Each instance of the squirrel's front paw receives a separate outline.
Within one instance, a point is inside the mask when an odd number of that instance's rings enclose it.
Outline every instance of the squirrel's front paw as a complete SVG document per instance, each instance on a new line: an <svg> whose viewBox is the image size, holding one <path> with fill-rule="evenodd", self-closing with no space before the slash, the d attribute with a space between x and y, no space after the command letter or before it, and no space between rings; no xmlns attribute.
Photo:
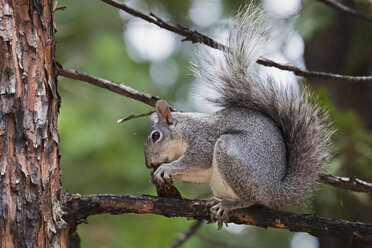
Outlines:
<svg viewBox="0 0 372 248"><path fill-rule="evenodd" d="M168 168L163 168L166 167L162 165L155 171L154 175L155 179L159 185L161 185L166 182L171 184L172 182L172 180L170 174L170 170L166 169Z"/></svg>

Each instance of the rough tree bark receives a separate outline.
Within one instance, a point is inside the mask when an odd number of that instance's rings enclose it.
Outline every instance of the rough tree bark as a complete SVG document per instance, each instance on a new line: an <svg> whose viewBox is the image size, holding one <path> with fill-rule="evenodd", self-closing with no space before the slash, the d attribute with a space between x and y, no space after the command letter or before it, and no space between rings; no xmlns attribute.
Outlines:
<svg viewBox="0 0 372 248"><path fill-rule="evenodd" d="M52 0L0 0L0 247L67 247L68 231L65 222L61 219L62 213L59 197L61 189L59 159L59 139L57 129L57 116L60 103L56 85L57 81L54 57L54 40L53 13Z"/></svg>

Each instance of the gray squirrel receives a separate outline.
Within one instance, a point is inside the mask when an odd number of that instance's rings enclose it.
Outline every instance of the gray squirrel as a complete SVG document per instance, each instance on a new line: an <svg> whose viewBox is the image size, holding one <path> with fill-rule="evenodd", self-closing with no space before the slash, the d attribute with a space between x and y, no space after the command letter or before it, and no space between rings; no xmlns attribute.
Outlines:
<svg viewBox="0 0 372 248"><path fill-rule="evenodd" d="M221 52L204 49L201 56L202 62L198 70L199 74L216 93L211 101L223 107L222 110L212 113L199 113L171 112L167 101L159 100L156 104L156 112L150 116L152 127L145 142L145 151L146 167L157 168L153 176L160 184L174 180L192 183L209 183L215 197L210 211L212 221L218 221L218 228L229 221L228 212L234 209L260 205L275 209L280 209L302 205L315 186L318 173L330 159L329 149L332 132L329 127L327 114L317 105L313 103L311 95L306 87L299 88L281 85L271 77L264 79L247 72L247 68L256 61L264 47L268 36L269 27L261 11L249 6L235 18L230 27L226 48Z"/></svg>

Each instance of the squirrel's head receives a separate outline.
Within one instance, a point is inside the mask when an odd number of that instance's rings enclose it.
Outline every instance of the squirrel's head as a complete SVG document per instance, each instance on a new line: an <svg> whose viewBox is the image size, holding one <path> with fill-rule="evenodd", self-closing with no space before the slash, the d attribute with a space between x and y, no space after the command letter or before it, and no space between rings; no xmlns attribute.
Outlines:
<svg viewBox="0 0 372 248"><path fill-rule="evenodd" d="M163 100L159 100L156 104L156 112L151 115L150 118L152 125L147 138L144 145L146 165L148 168L157 167L164 163L168 163L173 161L179 158L184 152L186 148L186 145L182 138L177 126L177 121L175 117L171 112L169 106L167 102Z"/></svg>

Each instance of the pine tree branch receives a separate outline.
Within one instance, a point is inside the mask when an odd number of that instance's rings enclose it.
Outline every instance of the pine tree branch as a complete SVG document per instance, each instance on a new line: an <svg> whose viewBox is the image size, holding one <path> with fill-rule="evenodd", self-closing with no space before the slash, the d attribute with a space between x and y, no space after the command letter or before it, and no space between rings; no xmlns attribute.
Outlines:
<svg viewBox="0 0 372 248"><path fill-rule="evenodd" d="M324 183L337 187L344 189L347 189L352 191L359 192L372 193L372 183L367 182L354 177L339 177L327 174L324 174L320 173L318 178L318 182Z"/></svg>
<svg viewBox="0 0 372 248"><path fill-rule="evenodd" d="M128 86L104 79L92 76L86 73L77 71L72 69L63 68L59 64L58 69L58 74L62 76L82 81L108 90L127 97L131 98L149 105L154 107L159 98L147 94L134 89ZM177 109L170 105L171 111L177 111ZM137 118L136 116L131 116L126 118L132 119ZM143 116L151 113L147 113L142 115Z"/></svg>
<svg viewBox="0 0 372 248"><path fill-rule="evenodd" d="M73 226L78 221L92 215L108 213L113 214L135 213L136 214L153 214L162 215L168 217L185 217L189 219L204 220L211 221L208 201L156 197L152 196L122 195L107 194L87 195L71 195L67 194L62 197L65 203L64 207L66 214L63 219L67 221ZM268 227L284 229L297 232L305 232L318 237L333 237L347 242L351 239L356 240L364 244L372 245L372 225L365 224L360 222L353 222L342 220L318 217L310 215L271 210L265 208L251 207L251 208L236 210L232 211L229 222L240 224L244 224L253 225L266 228Z"/></svg>
<svg viewBox="0 0 372 248"><path fill-rule="evenodd" d="M116 0L101 0L104 2L128 13L129 14L147 21L167 30L185 37L183 40L184 41L188 40L194 43L202 43L216 49L225 49L227 47L210 38L196 31L180 25L175 25L171 23L165 21L159 17L152 13L146 14L140 11L130 7L124 3L120 2ZM295 75L311 78L316 78L338 80L344 80L352 82L372 82L372 76L355 76L343 75L331 73L323 72L311 71L288 64L283 64L277 63L271 60L262 57L257 60L259 64L270 67L274 67L278 68L282 70L292 71Z"/></svg>
<svg viewBox="0 0 372 248"><path fill-rule="evenodd" d="M372 82L372 76L353 76L337 74L325 72L312 71L297 67L290 64L281 64L265 58L261 57L256 61L259 64L269 67L273 67L284 70L288 71L292 71L296 75L305 77L310 78L318 78L322 79L339 80L344 80L352 82Z"/></svg>
<svg viewBox="0 0 372 248"><path fill-rule="evenodd" d="M332 0L317 0L320 2L327 5L332 8L341 12L347 15L358 18L365 21L370 22L372 23L372 16L366 15L362 13L360 13L355 10L348 7L344 5L339 2L336 2Z"/></svg>
<svg viewBox="0 0 372 248"><path fill-rule="evenodd" d="M82 81L92 84L99 87L107 89L111 91L119 94L136 100L142 102L151 106L155 106L155 104L159 99L159 98L140 92L134 89L123 84L119 84L105 79L95 77L85 73L70 69L64 68L58 68L58 74L62 76Z"/></svg>
<svg viewBox="0 0 372 248"><path fill-rule="evenodd" d="M130 7L124 3L120 2L116 0L101 0L108 4L124 11L131 15L135 16L154 24L162 28L178 34L185 37L183 40L186 41L190 41L193 43L202 43L207 45L213 48L220 49L225 47L223 45L204 35L195 30L193 31L188 28L179 25L175 25L171 23L165 21L159 17L152 13L146 14L140 11Z"/></svg>
<svg viewBox="0 0 372 248"><path fill-rule="evenodd" d="M192 225L183 233L176 238L168 247L169 248L175 248L180 246L190 238L194 235L201 226L203 222L202 220L199 220Z"/></svg>

